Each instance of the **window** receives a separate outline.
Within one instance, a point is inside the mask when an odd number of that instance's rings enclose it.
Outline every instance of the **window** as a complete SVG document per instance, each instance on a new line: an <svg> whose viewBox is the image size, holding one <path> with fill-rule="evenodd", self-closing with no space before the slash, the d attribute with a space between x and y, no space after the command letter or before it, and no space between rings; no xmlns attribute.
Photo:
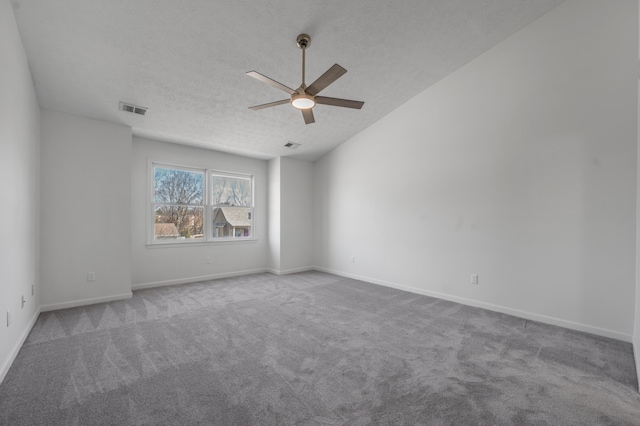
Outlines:
<svg viewBox="0 0 640 426"><path fill-rule="evenodd" d="M253 206L252 187L252 178L211 172L212 204L213 208L212 233L212 238L239 238L251 236Z"/></svg>
<svg viewBox="0 0 640 426"><path fill-rule="evenodd" d="M153 200L154 222L154 240L199 239L203 239L205 201L204 190L205 173L201 171L196 171L158 166L154 166L154 191Z"/></svg>
<svg viewBox="0 0 640 426"><path fill-rule="evenodd" d="M152 163L153 177L151 203L152 219L151 244L171 243L204 242L245 239L253 239L253 176L205 169L195 169L156 163Z"/></svg>

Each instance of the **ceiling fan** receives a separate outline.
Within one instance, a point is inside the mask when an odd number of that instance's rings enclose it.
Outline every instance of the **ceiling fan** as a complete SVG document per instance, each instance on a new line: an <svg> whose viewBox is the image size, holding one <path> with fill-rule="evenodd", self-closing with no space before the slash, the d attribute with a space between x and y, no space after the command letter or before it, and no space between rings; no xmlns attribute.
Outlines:
<svg viewBox="0 0 640 426"><path fill-rule="evenodd" d="M310 45L311 39L309 35L305 34L301 34L296 38L297 45L302 51L302 84L295 90L255 71L248 71L247 75L288 93L291 98L249 107L249 109L256 110L290 103L292 106L301 110L305 123L310 124L315 122L312 108L317 104L336 106L357 109L361 109L365 102L321 96L317 94L331 84L348 71L336 63L309 86L307 87L305 83L305 51Z"/></svg>

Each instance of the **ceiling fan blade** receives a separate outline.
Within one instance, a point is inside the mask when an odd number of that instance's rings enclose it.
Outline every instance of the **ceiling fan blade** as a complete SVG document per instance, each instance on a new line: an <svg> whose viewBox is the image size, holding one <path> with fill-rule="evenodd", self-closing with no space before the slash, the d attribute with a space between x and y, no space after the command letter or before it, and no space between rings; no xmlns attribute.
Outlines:
<svg viewBox="0 0 640 426"><path fill-rule="evenodd" d="M320 96L316 96L314 101L318 104L321 104L335 106L344 107L348 108L361 109L365 102L343 99Z"/></svg>
<svg viewBox="0 0 640 426"><path fill-rule="evenodd" d="M250 71L245 74L251 77L268 84L276 88L284 91L292 95L298 92L262 74L255 71Z"/></svg>
<svg viewBox="0 0 640 426"><path fill-rule="evenodd" d="M335 64L330 68L309 86L305 91L309 94L315 96L322 90L331 84L347 72L347 70L337 64Z"/></svg>
<svg viewBox="0 0 640 426"><path fill-rule="evenodd" d="M310 124L315 122L314 116L311 108L307 109L301 109L303 117L305 121L305 124Z"/></svg>
<svg viewBox="0 0 640 426"><path fill-rule="evenodd" d="M268 103L258 105L249 107L249 109L256 110L262 109L275 106L286 104L291 102L291 100L290 99L286 99L284 100L276 101Z"/></svg>

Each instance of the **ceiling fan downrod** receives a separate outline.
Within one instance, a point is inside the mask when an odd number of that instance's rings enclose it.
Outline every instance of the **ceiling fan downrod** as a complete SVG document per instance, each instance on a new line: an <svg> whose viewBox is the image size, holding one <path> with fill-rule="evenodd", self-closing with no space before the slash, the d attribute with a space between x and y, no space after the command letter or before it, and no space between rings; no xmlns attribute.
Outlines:
<svg viewBox="0 0 640 426"><path fill-rule="evenodd" d="M296 39L297 45L302 51L302 82L300 86L297 90L297 94L292 95L291 104L296 108L303 110L309 110L315 106L316 102L314 96L306 92L307 87L305 81L306 56L305 55L306 50L310 45L311 40L309 34L300 34Z"/></svg>
<svg viewBox="0 0 640 426"><path fill-rule="evenodd" d="M305 77L305 54L306 50L310 45L311 39L308 34L299 34L296 40L297 45L302 51L302 81L301 88L306 90Z"/></svg>

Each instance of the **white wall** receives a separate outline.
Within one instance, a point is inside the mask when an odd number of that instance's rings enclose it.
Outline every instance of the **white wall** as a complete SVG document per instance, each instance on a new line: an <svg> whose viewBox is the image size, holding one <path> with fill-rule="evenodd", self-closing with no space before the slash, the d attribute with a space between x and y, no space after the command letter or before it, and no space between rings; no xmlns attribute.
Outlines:
<svg viewBox="0 0 640 426"><path fill-rule="evenodd" d="M281 273L288 273L310 269L313 264L314 208L313 163L282 156L280 181L281 191L281 209L280 213L281 229Z"/></svg>
<svg viewBox="0 0 640 426"><path fill-rule="evenodd" d="M640 384L640 170L638 170L637 185L636 212L637 216L636 225L636 275L635 298L635 315L633 339L633 343L636 366L636 370L639 386ZM637 80L638 86L637 96L638 102L637 120L638 130L638 146L640 147L640 81ZM639 30L638 71L638 76L640 79L640 27ZM640 164L640 149L638 149L638 153L637 164ZM640 23L640 6L638 9L638 17Z"/></svg>
<svg viewBox="0 0 640 426"><path fill-rule="evenodd" d="M280 198L281 194L281 183L280 179L281 169L281 157L272 159L268 163L268 186L269 190L268 195L269 214L268 221L269 260L268 264L269 270L275 273L279 273L281 266L281 202Z"/></svg>
<svg viewBox="0 0 640 426"><path fill-rule="evenodd" d="M2 63L0 75L0 195L5 216L2 226L3 237L0 241L0 269L2 276L0 283L0 382L3 380L38 314L39 298L38 250L39 236L39 186L40 112L32 80L10 3L3 0L0 4L0 63ZM11 325L7 327L6 312L11 311ZM20 300L23 295L26 301L23 308ZM35 296L30 292L33 285L35 290Z"/></svg>
<svg viewBox="0 0 640 426"><path fill-rule="evenodd" d="M317 265L327 271L355 277L629 341L633 332L636 216L636 136L638 24L637 1L631 0L610 2L569 0L326 155L316 163ZM480 285L469 284L471 273L479 274Z"/></svg>
<svg viewBox="0 0 640 426"><path fill-rule="evenodd" d="M42 109L42 114L41 249L42 309L46 310L131 297L131 191L130 186L131 128L123 126ZM96 272L95 282L87 282L88 271Z"/></svg>
<svg viewBox="0 0 640 426"><path fill-rule="evenodd" d="M269 271L278 274L287 274L313 269L314 207L313 163L286 157L269 160Z"/></svg>
<svg viewBox="0 0 640 426"><path fill-rule="evenodd" d="M132 232L130 240L133 266L132 275L133 289L188 282L263 271L267 269L268 258L267 197L267 161L250 158L208 150L183 146L134 137L133 142L131 193L132 201ZM148 159L167 162L172 164L215 169L255 175L255 191L254 234L258 240L221 243L201 244L186 246L159 246L147 247L147 223L149 195L148 182ZM211 256L212 261L209 265L204 260Z"/></svg>

